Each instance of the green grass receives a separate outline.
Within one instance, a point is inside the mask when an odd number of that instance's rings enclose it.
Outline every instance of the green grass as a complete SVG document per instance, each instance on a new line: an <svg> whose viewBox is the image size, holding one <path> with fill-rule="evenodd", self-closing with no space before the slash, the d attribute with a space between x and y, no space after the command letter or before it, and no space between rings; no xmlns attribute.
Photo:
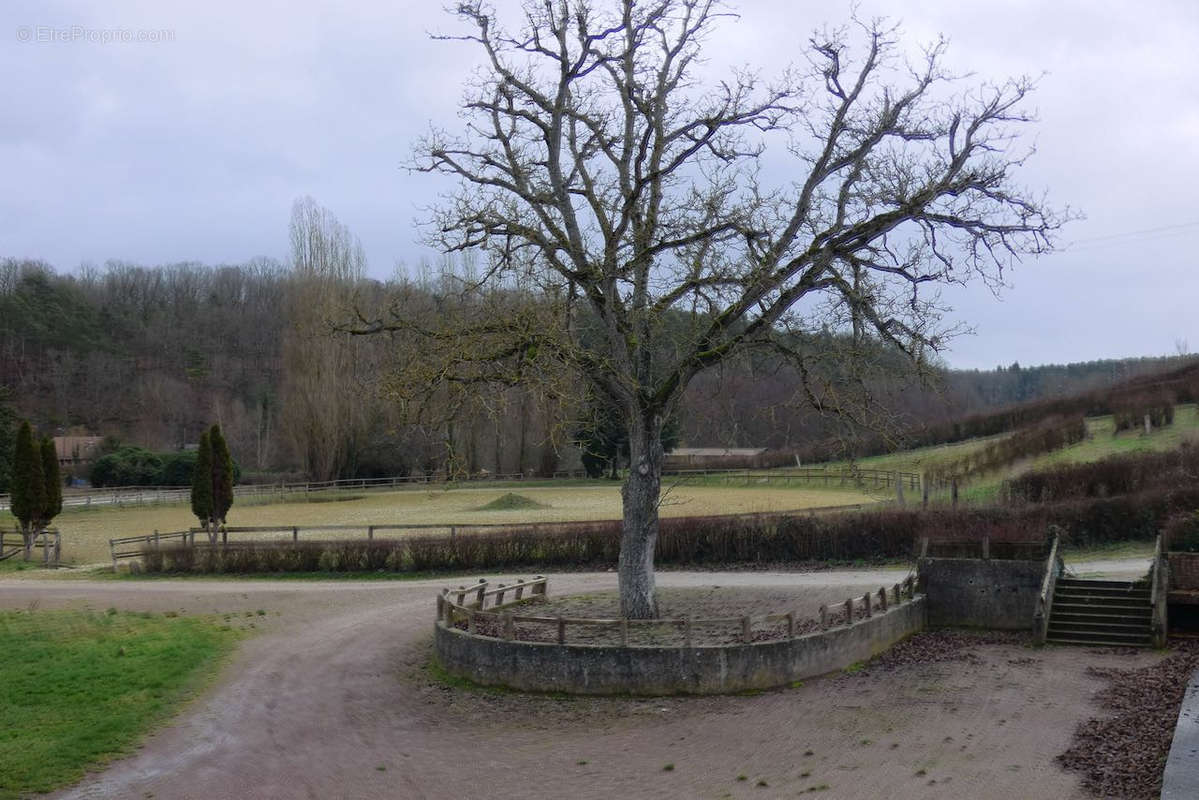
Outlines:
<svg viewBox="0 0 1199 800"><path fill-rule="evenodd" d="M81 779L87 770L129 750L152 725L174 713L190 694L212 676L221 656L229 650L238 633L205 619L115 612L101 614L81 611L0 611L0 768L0 800L14 800L32 793L44 793Z"/></svg>

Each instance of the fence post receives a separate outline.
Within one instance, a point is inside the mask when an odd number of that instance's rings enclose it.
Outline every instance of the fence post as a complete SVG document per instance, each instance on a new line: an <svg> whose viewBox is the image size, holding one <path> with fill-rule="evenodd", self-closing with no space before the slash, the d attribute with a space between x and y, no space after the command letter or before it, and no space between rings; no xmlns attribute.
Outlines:
<svg viewBox="0 0 1199 800"><path fill-rule="evenodd" d="M498 586L499 591L498 592L495 599L495 605L499 606L503 605L503 600L505 593L505 583L499 583Z"/></svg>
<svg viewBox="0 0 1199 800"><path fill-rule="evenodd" d="M373 541L374 535L374 526L370 525L367 529L367 535L368 541Z"/></svg>
<svg viewBox="0 0 1199 800"><path fill-rule="evenodd" d="M741 621L742 627L742 640L746 643L750 643L752 636L752 621L750 616L743 616Z"/></svg>
<svg viewBox="0 0 1199 800"><path fill-rule="evenodd" d="M684 646L689 649L692 648L693 644L692 628L691 617L683 617Z"/></svg>
<svg viewBox="0 0 1199 800"><path fill-rule="evenodd" d="M899 583L896 583L893 588L894 603L897 605L901 604L902 600L901 587Z"/></svg>
<svg viewBox="0 0 1199 800"><path fill-rule="evenodd" d="M42 531L42 538L43 558L44 566L49 567L49 558L48 533L44 528Z"/></svg>
<svg viewBox="0 0 1199 800"><path fill-rule="evenodd" d="M513 616L511 612L503 614L503 639L511 641L515 636L515 625Z"/></svg>
<svg viewBox="0 0 1199 800"><path fill-rule="evenodd" d="M847 626L852 625L853 623L853 597L846 600L845 604L847 619Z"/></svg>
<svg viewBox="0 0 1199 800"><path fill-rule="evenodd" d="M476 598L477 605L480 610L484 607L485 599L484 594L486 590L486 580L481 578L477 587Z"/></svg>
<svg viewBox="0 0 1199 800"><path fill-rule="evenodd" d="M956 476L951 479L951 502L953 507L956 508L958 504L958 481Z"/></svg>
<svg viewBox="0 0 1199 800"><path fill-rule="evenodd" d="M158 529L155 529L153 534L154 538L154 548L156 551L160 549L160 534Z"/></svg>
<svg viewBox="0 0 1199 800"><path fill-rule="evenodd" d="M54 563L56 567L59 566L61 559L61 532L55 529L54 559Z"/></svg>
<svg viewBox="0 0 1199 800"><path fill-rule="evenodd" d="M990 560L989 535L984 535L981 542L983 560Z"/></svg>
<svg viewBox="0 0 1199 800"><path fill-rule="evenodd" d="M515 599L518 603L522 598L525 583L524 579L520 579L516 586L515 593Z"/></svg>
<svg viewBox="0 0 1199 800"><path fill-rule="evenodd" d="M922 497L923 495L922 503L923 507L927 508L929 501L929 486L927 473L922 473L920 478L922 489Z"/></svg>
<svg viewBox="0 0 1199 800"><path fill-rule="evenodd" d="M820 626L822 630L828 628L828 609L826 605L821 605L819 609L820 619Z"/></svg>
<svg viewBox="0 0 1199 800"><path fill-rule="evenodd" d="M468 629L468 633L473 634L477 633L476 612L472 607L467 609Z"/></svg>
<svg viewBox="0 0 1199 800"><path fill-rule="evenodd" d="M628 619L623 617L620 620L619 630L620 634L620 644L623 648L628 646Z"/></svg>
<svg viewBox="0 0 1199 800"><path fill-rule="evenodd" d="M887 593L885 587L880 587L878 594L879 604L879 610L884 613L888 610L888 602Z"/></svg>
<svg viewBox="0 0 1199 800"><path fill-rule="evenodd" d="M904 481L898 470L895 473L895 483L897 504L901 506L905 505L904 490Z"/></svg>
<svg viewBox="0 0 1199 800"><path fill-rule="evenodd" d="M115 551L115 545L111 539L110 541L110 554L112 561L113 565L113 569L114 575L117 571L118 565L118 560Z"/></svg>
<svg viewBox="0 0 1199 800"><path fill-rule="evenodd" d="M559 645L565 644L565 633L566 625L564 617L559 616L557 619L557 641Z"/></svg>
<svg viewBox="0 0 1199 800"><path fill-rule="evenodd" d="M463 606L464 604L466 592L465 587L460 585L458 588L457 597L457 606Z"/></svg>
<svg viewBox="0 0 1199 800"><path fill-rule="evenodd" d="M787 629L787 634L788 638L794 638L795 634L795 615L793 611L788 611L786 615Z"/></svg>
<svg viewBox="0 0 1199 800"><path fill-rule="evenodd" d="M293 543L298 541L298 526L293 526L292 531Z"/></svg>
<svg viewBox="0 0 1199 800"><path fill-rule="evenodd" d="M866 617L869 618L872 616L871 595L868 591L863 597L864 608Z"/></svg>

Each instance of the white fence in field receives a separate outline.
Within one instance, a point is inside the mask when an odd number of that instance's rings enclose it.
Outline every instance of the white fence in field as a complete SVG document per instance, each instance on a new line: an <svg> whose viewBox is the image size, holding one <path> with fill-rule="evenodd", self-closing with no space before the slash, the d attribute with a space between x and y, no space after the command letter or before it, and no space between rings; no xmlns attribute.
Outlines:
<svg viewBox="0 0 1199 800"><path fill-rule="evenodd" d="M805 484L815 487L841 487L850 486L889 490L899 485L915 492L921 488L921 476L916 473L869 469L784 468L772 470L667 470L664 475L684 480L701 479L727 485L784 485ZM448 481L442 476L402 476L272 484L246 484L233 487L235 497L278 497L338 490L383 490L409 487L458 483L482 484L500 482L528 482L587 477L583 471L560 471L547 478L518 473L478 476ZM146 505L186 502L190 496L190 487L122 487L105 489L65 490L63 498L63 507ZM9 508L9 495L0 495L0 512Z"/></svg>

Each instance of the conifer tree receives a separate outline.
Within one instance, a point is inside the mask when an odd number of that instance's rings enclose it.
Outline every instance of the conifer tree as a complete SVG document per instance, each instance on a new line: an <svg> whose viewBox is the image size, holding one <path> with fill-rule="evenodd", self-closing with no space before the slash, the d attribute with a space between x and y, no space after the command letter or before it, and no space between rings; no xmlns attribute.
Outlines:
<svg viewBox="0 0 1199 800"><path fill-rule="evenodd" d="M198 448L196 462L193 470L191 496L191 509L202 527L208 534L211 541L215 541L215 532L209 529L212 516L213 500L212 450L209 432L205 431L201 435Z"/></svg>
<svg viewBox="0 0 1199 800"><path fill-rule="evenodd" d="M226 442L222 434L219 424L214 424L210 430L212 485L212 517L215 525L224 525L227 514L233 503L233 477L234 471L232 458Z"/></svg>
<svg viewBox="0 0 1199 800"><path fill-rule="evenodd" d="M27 420L23 421L18 432L14 453L13 480L10 504L10 510L20 523L25 549L25 560L31 560L33 542L41 526L41 520L46 504L42 457L39 449L35 444L32 429Z"/></svg>
<svg viewBox="0 0 1199 800"><path fill-rule="evenodd" d="M44 437L41 444L41 455L43 471L44 491L44 503L41 518L41 524L46 527L62 510L62 480L56 451L53 440L49 437Z"/></svg>

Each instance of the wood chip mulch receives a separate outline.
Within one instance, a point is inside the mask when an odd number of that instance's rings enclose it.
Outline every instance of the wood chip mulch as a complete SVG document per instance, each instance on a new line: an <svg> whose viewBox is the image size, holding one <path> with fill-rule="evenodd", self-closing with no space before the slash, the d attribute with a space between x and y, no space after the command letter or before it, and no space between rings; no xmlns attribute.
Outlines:
<svg viewBox="0 0 1199 800"><path fill-rule="evenodd" d="M1138 669L1090 668L1087 674L1107 680L1107 686L1096 695L1096 702L1112 715L1085 720L1076 730L1071 748L1057 758L1066 769L1082 773L1083 786L1097 797L1131 800L1155 800L1160 796L1164 766L1169 752L1182 700L1190 677L1199 665L1199 644L1191 642L1172 647L1173 653L1156 664Z"/></svg>

